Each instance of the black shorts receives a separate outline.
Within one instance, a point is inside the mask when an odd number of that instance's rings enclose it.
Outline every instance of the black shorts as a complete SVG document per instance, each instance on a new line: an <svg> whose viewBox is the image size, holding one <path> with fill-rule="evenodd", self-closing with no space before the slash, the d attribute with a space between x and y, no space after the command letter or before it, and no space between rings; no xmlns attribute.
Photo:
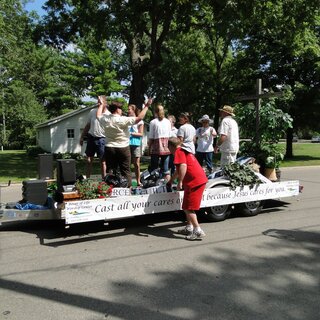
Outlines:
<svg viewBox="0 0 320 320"><path fill-rule="evenodd" d="M99 159L103 159L104 152L105 148L105 138L103 137L94 137L90 135L88 135L87 144L86 148L85 153L87 157L94 157L96 153Z"/></svg>

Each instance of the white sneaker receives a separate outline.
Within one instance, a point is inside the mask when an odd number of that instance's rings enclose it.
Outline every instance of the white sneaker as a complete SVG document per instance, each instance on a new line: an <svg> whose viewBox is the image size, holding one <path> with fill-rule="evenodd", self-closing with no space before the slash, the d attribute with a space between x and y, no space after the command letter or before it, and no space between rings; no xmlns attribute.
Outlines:
<svg viewBox="0 0 320 320"><path fill-rule="evenodd" d="M186 226L187 227L182 228L177 230L177 233L180 234L188 236L192 234L193 233L193 229L191 229Z"/></svg>
<svg viewBox="0 0 320 320"><path fill-rule="evenodd" d="M196 240L200 240L206 236L205 232L201 229L202 230L192 232L192 233L186 236L186 240L192 240L190 241Z"/></svg>

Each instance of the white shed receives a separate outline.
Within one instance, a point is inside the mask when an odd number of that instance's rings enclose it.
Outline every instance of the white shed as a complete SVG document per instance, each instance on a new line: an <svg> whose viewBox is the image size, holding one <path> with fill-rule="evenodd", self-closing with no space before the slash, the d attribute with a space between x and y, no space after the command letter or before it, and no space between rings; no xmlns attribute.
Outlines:
<svg viewBox="0 0 320 320"><path fill-rule="evenodd" d="M84 154L86 143L81 148L79 141L83 130L87 122L89 113L95 106L91 107L85 107L68 113L47 121L36 126L37 132L37 144L45 151L51 153L75 153ZM147 143L147 131L148 125L145 125L145 132L143 140L143 150Z"/></svg>

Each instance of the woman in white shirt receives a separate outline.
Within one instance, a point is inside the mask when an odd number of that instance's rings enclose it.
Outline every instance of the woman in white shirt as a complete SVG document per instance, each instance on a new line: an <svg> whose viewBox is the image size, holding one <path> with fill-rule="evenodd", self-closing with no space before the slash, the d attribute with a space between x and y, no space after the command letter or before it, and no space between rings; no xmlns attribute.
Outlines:
<svg viewBox="0 0 320 320"><path fill-rule="evenodd" d="M189 123L190 121L190 117L189 113L185 112L180 114L179 117L180 128L178 129L177 136L182 142L181 148L191 153L195 154L195 145L194 145L196 137L196 129Z"/></svg>
<svg viewBox="0 0 320 320"><path fill-rule="evenodd" d="M213 122L208 115L204 115L201 119L197 120L203 125L196 130L197 146L196 153L196 157L200 165L202 166L204 160L209 174L212 173L212 169L213 167L212 163L213 151L214 151L213 142L214 139L217 135L216 130L208 124Z"/></svg>

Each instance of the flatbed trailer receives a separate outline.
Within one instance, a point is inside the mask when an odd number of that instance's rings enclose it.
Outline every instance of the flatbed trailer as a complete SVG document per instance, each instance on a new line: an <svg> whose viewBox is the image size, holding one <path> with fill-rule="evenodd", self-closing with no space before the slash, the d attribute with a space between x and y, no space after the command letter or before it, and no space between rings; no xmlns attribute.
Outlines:
<svg viewBox="0 0 320 320"><path fill-rule="evenodd" d="M163 192L163 187L160 193L145 194L141 195L132 195L122 196L119 188L118 196L114 196L100 199L82 200L72 200L61 203L55 203L53 209L41 210L20 210L13 208L8 208L2 207L0 210L0 224L17 221L52 220L64 220L66 226L77 223L81 223L93 221L108 221L142 215L181 210L181 206L183 197L183 191ZM246 185L232 190L228 185L228 180L222 179L209 180L201 201L201 211L204 212L208 219L212 221L221 221L228 217L231 207L237 206L246 216L258 214L261 210L263 200L278 199L297 196L300 190L299 181L295 180L291 181L274 182L264 179L264 183L259 184L252 187Z"/></svg>

